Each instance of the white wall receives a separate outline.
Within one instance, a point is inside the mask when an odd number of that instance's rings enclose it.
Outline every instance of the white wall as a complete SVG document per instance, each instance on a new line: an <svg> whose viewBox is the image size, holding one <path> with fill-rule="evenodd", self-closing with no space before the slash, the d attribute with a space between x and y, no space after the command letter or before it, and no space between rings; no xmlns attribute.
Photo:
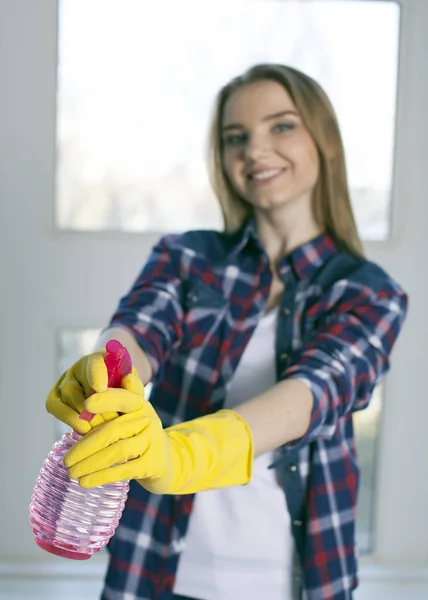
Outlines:
<svg viewBox="0 0 428 600"><path fill-rule="evenodd" d="M34 545L28 523L28 504L34 480L53 440L53 423L44 413L44 398L54 379L54 332L56 325L102 326L116 302L117 289L125 290L156 236L136 236L125 239L127 264L117 275L116 288L100 296L97 292L100 281L85 275L84 292L76 272L85 264L86 273L98 272L101 262L114 260L116 250L114 243L121 236L60 234L53 229L55 146L56 1L52 0L0 0L0 280L2 284L0 323L1 338L0 393L2 412L0 444L2 492L0 498L0 598L13 598L18 589L17 575L24 597L56 597L55 577L66 577L77 583L67 584L70 599L79 597L79 576L86 572L94 598L105 565L101 557L84 564L70 564L41 553ZM368 252L388 268L411 295L411 312L394 355L394 369L390 376L380 445L376 529L375 556L363 561L361 590L357 598L428 599L428 475L426 441L428 414L426 391L428 320L426 316L428 245L428 72L425 58L428 54L428 0L404 0L403 5L397 127L396 165L394 183L394 234L389 244L368 244ZM80 320L83 312L87 323Z"/></svg>

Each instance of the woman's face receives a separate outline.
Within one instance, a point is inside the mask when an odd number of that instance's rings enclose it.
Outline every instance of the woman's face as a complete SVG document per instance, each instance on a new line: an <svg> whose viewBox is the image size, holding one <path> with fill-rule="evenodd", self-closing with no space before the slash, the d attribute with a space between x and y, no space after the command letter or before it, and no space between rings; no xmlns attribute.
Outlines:
<svg viewBox="0 0 428 600"><path fill-rule="evenodd" d="M248 84L234 92L225 103L222 126L223 148L223 164L227 175L236 192L251 204L257 210L277 209L295 203L310 205L313 190L319 175L319 156L313 139L303 124L299 114L287 91L276 81L260 81Z"/></svg>

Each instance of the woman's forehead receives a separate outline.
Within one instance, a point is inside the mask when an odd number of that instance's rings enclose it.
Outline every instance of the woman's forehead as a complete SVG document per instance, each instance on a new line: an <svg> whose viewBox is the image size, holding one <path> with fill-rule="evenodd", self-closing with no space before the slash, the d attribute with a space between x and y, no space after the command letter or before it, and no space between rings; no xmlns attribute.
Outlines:
<svg viewBox="0 0 428 600"><path fill-rule="evenodd" d="M223 125L227 126L241 121L263 119L268 116L286 111L293 111L297 112L294 103L286 89L279 83L275 81L264 80L247 84L238 89L233 92L226 102L223 113Z"/></svg>

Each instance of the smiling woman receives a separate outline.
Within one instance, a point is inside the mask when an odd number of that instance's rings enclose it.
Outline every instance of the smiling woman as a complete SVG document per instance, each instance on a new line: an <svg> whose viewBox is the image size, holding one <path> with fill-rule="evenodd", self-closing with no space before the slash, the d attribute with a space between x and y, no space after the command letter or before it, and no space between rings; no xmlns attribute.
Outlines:
<svg viewBox="0 0 428 600"><path fill-rule="evenodd" d="M146 597L176 593L202 600L268 597L272 600L302 599L304 595L330 600L350 597L357 584L355 520L359 472L355 449L354 414L368 407L375 387L389 369L389 357L406 315L407 296L398 284L376 264L364 259L350 204L340 132L331 104L318 84L306 74L281 64L256 65L222 87L216 99L211 130L211 176L225 219L225 231L193 230L161 237L130 291L123 297L96 347L115 337L127 347L137 371L122 380L122 391L107 389L98 353L88 355L70 367L49 393L46 408L85 434L76 412L113 413L119 416L94 428L65 455L64 464L85 489L129 478L136 482L111 545L112 558L106 581L106 597L128 590L135 567L139 569L138 595ZM137 563L129 562L129 541L124 542L123 530L146 533ZM155 514L145 511L154 496L161 496ZM145 402L144 385L153 381L150 402ZM174 540L162 525L165 518L176 533ZM159 548L171 547L166 554L152 551L153 543ZM66 386L68 380L81 385Z"/></svg>

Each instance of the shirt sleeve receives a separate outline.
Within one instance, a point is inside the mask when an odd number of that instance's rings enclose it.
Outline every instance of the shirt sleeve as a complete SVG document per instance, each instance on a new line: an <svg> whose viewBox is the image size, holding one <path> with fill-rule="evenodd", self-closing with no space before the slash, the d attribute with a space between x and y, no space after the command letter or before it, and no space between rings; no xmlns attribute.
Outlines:
<svg viewBox="0 0 428 600"><path fill-rule="evenodd" d="M183 313L182 302L182 280L180 276L180 246L176 242L179 236L175 235L163 236L153 248L147 261L129 292L121 299L117 308L111 319L109 326L123 327L129 330L148 357L155 375L171 350L179 344L182 338Z"/></svg>
<svg viewBox="0 0 428 600"><path fill-rule="evenodd" d="M363 409L368 405L374 388L389 369L389 356L403 323L407 310L407 297L403 290L380 269L371 263L367 263L351 278L337 281L320 299L318 305L322 307L322 315L311 337L293 356L292 365L286 368L281 379L294 378L308 385L313 395L313 407L310 425L304 437L290 445L297 448L320 438L329 439L334 435L339 419L350 412Z"/></svg>

